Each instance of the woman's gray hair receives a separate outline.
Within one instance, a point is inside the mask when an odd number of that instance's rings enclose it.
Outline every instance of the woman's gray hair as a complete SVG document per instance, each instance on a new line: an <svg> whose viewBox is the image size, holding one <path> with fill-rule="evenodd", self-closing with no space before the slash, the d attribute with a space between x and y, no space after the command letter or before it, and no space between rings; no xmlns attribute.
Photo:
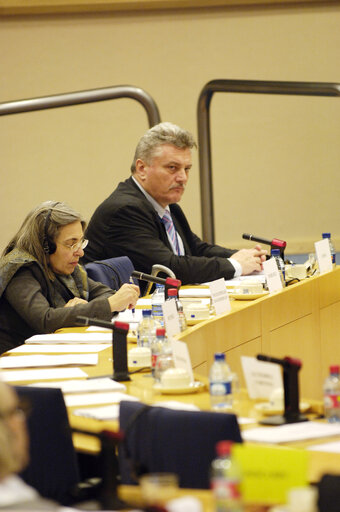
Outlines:
<svg viewBox="0 0 340 512"><path fill-rule="evenodd" d="M150 164L154 156L156 156L159 147L166 144L169 144L181 149L197 147L197 145L192 134L176 125L169 122L164 122L154 126L146 132L140 140L136 148L133 162L131 166L131 171L133 174L136 170L136 161L139 159L143 160L145 163Z"/></svg>
<svg viewBox="0 0 340 512"><path fill-rule="evenodd" d="M51 272L48 266L49 259L49 255L46 251L46 244L56 241L60 228L76 221L80 221L84 231L86 224L81 215L66 204L62 202L50 201L45 201L32 210L25 219L22 225L18 231L8 244L3 253L4 256L15 248L23 250L27 252L38 260L49 275Z"/></svg>

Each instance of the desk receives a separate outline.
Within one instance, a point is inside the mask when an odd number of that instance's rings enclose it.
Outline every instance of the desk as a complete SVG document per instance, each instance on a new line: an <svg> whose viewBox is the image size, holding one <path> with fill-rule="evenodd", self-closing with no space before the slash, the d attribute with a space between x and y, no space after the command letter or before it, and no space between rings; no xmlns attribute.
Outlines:
<svg viewBox="0 0 340 512"><path fill-rule="evenodd" d="M321 398L322 381L327 372L328 364L340 361L340 268L331 272L308 280L288 288L277 294L253 301L232 301L232 312L202 323L188 329L177 337L188 344L195 373L198 379L207 382L207 373L215 351L225 351L233 371L237 371L242 381L242 373L239 359L240 355L254 355L260 352L279 357L287 355L303 359L303 367L300 373L301 396L309 401ZM152 379L145 374L135 374L127 385L127 392L148 403L167 400L179 400L196 404L204 411L210 408L208 391L187 395L162 395L152 390ZM321 452L310 452L310 460L308 478L311 482L318 481L323 473L328 472L338 473L340 466L340 456ZM72 427L98 432L104 428L117 429L117 422L108 421L103 422L75 416L70 408L69 412L70 422ZM81 368L90 376L95 376L112 374L112 348L99 353L99 366ZM75 445L78 450L90 453L97 453L99 446L94 438L76 434L74 438ZM241 399L235 406L235 412L241 415L252 414L252 403ZM304 449L310 445L322 442L318 440L301 443L290 443L289 446Z"/></svg>
<svg viewBox="0 0 340 512"><path fill-rule="evenodd" d="M303 398L321 400L323 382L327 375L331 364L339 364L340 360L340 267L328 273L308 279L286 288L282 291L254 301L232 301L232 312L201 323L182 333L179 338L187 343L194 371L201 375L207 376L215 352L225 352L230 366L240 377L241 385L245 385L240 360L241 355L252 356L262 353L280 358L288 355L302 360L303 366L299 373L300 393Z"/></svg>

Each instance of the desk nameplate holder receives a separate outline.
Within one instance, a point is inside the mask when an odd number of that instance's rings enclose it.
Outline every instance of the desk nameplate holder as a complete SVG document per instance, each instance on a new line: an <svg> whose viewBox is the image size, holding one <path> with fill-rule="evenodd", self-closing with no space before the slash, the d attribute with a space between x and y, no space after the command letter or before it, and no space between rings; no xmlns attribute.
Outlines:
<svg viewBox="0 0 340 512"><path fill-rule="evenodd" d="M298 373L302 365L300 360L294 359L286 356L284 359L279 359L272 357L259 354L256 359L263 361L274 363L281 365L283 368L284 398L284 411L283 415L276 415L262 420L258 423L269 425L279 425L302 422L308 421L308 418L304 415L300 413L299 404L299 390Z"/></svg>

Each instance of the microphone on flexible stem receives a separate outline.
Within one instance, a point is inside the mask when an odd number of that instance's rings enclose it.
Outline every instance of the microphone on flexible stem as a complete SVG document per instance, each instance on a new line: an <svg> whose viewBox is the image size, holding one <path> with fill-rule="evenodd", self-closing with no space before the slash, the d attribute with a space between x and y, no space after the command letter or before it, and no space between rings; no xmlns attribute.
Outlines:
<svg viewBox="0 0 340 512"><path fill-rule="evenodd" d="M284 260L284 248L285 250L287 244L286 241L281 240L276 238L274 238L270 240L252 235L251 234L243 233L242 236L243 239L254 241L260 243L267 245L269 245L272 247L281 249L280 250L280 254L283 260Z"/></svg>
<svg viewBox="0 0 340 512"><path fill-rule="evenodd" d="M80 316L77 316L77 323L80 325L92 325L112 329L113 333L112 338L113 362L113 375L112 379L116 381L127 381L131 380L128 373L127 352L127 336L129 329L129 324L127 323L117 321L113 323L102 320Z"/></svg>
<svg viewBox="0 0 340 512"><path fill-rule="evenodd" d="M270 418L262 420L260 423L274 425L278 425L308 421L308 418L300 413L299 404L299 390L298 373L302 365L301 361L298 359L287 357L280 359L273 357L260 354L256 358L261 361L273 363L281 365L283 368L284 392L284 414L282 415L273 416Z"/></svg>
<svg viewBox="0 0 340 512"><path fill-rule="evenodd" d="M149 282L161 284L165 286L165 298L167 298L168 294L168 289L171 288L177 288L177 289L181 286L181 282L180 280L169 277L165 278L161 278L147 274L134 270L131 274L131 276L136 278L140 280L144 280Z"/></svg>

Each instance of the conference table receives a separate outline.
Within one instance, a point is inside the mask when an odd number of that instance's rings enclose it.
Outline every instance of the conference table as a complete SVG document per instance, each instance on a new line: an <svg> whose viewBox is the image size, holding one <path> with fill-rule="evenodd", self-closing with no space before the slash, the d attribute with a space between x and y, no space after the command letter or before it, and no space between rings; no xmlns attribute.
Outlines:
<svg viewBox="0 0 340 512"><path fill-rule="evenodd" d="M329 365L340 363L340 267L330 272L304 280L274 294L269 294L255 300L231 300L231 311L198 323L179 334L177 338L187 343L195 376L203 384L201 392L189 394L164 394L154 389L151 374L145 371L131 375L131 381L126 382L127 393L148 404L173 400L196 405L202 410L211 410L208 389L208 372L215 352L225 352L232 370L238 374L241 387L234 404L234 412L240 416L261 419L255 401L249 400L247 395L240 360L240 355L255 356L259 353L279 357L289 356L301 359L302 368L299 374L300 386L300 396L309 402L311 418L318 418L322 410L322 383L328 372ZM309 451L308 480L316 483L324 473L338 473L340 469L340 454L317 451ZM105 429L118 429L118 421L100 421L75 415L73 406L68 408L70 423L73 428L93 432L99 432ZM112 347L99 352L98 365L84 367L82 369L90 378L113 374ZM93 454L99 452L99 440L95 437L77 433L74 436L74 445L78 451ZM306 449L314 444L320 444L320 439L287 443L288 446L300 449ZM202 491L202 500L205 510L212 510L210 491ZM242 429L253 428L256 422L242 427ZM136 345L133 339L128 343L128 349ZM85 328L70 328L70 332ZM129 492L123 487L121 493ZM28 384L24 381L15 384ZM326 442L335 438L321 440Z"/></svg>

